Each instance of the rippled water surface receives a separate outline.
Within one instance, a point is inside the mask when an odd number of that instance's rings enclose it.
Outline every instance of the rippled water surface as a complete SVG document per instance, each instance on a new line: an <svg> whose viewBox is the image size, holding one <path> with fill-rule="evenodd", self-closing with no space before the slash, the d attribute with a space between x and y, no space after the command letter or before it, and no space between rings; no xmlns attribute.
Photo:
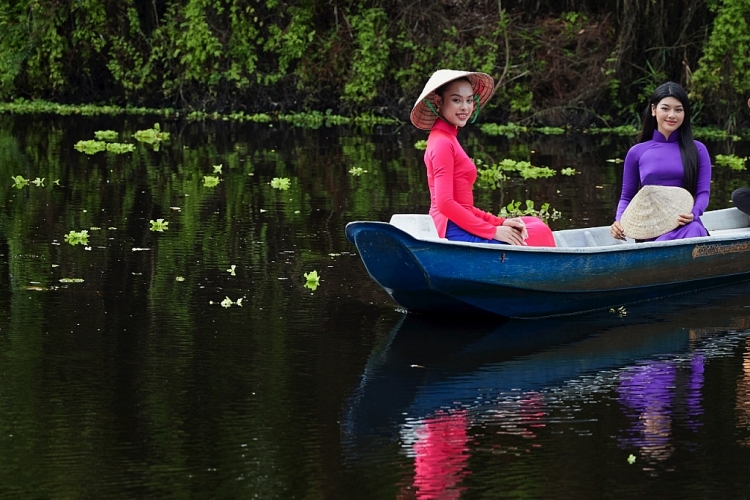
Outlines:
<svg viewBox="0 0 750 500"><path fill-rule="evenodd" d="M133 134L155 124L150 118L62 118L0 115L0 319L0 498L422 498L745 498L750 487L750 283L632 306L625 310L538 321L439 320L404 314L368 276L343 227L351 220L386 220L395 212L426 212L429 202L421 154L413 145L425 136L406 128L324 128L309 130L277 125L161 123L171 138L157 148L134 139ZM554 229L610 224L619 192L621 163L631 139L583 135L498 138L467 130L462 139L470 155L491 162L507 157L557 169L555 177L535 180L509 179L500 190L478 190L477 203L494 212L514 199L547 202L563 216L550 223ZM726 208L732 189L750 182L746 172L715 166L711 208ZM117 141L136 145L134 152L84 154L73 146L105 129L117 132ZM750 155L747 142L706 141L712 154ZM86 243L73 246L65 237L86 229ZM319 273L320 286L306 286L305 273ZM289 190L274 189L273 179L289 179ZM168 224L163 232L151 230L159 218ZM559 170L574 167L575 176L560 175Z"/></svg>

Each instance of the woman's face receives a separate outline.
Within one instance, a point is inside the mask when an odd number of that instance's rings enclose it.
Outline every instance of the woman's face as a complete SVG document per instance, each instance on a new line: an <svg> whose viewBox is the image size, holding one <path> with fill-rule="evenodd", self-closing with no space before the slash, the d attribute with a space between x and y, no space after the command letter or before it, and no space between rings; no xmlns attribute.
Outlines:
<svg viewBox="0 0 750 500"><path fill-rule="evenodd" d="M436 103L438 106L440 115L448 122L457 127L463 127L471 117L475 106L473 89L470 83L464 80L458 80L448 84L442 96L436 96Z"/></svg>
<svg viewBox="0 0 750 500"><path fill-rule="evenodd" d="M679 100L673 97L666 97L660 101L656 106L652 105L652 115L656 118L657 130L663 134L667 138L683 124L685 113L683 105Z"/></svg>

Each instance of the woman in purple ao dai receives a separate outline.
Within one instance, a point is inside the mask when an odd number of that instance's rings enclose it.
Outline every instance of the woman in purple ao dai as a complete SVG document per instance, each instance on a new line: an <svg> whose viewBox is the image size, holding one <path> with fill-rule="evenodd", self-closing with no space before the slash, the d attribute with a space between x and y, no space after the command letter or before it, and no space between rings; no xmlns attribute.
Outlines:
<svg viewBox="0 0 750 500"><path fill-rule="evenodd" d="M694 237L707 236L708 232L699 218L708 206L711 178L711 162L705 145L693 139L690 121L690 106L687 94L681 86L672 82L667 82L656 89L644 114L642 126L635 145L627 153L624 163L622 190L616 213L616 219L611 228L612 237L624 240L625 234L619 221L623 213L641 186L648 185L675 186L684 188L692 194L694 201L692 213L680 214L677 220L678 227L654 239L662 241Z"/></svg>

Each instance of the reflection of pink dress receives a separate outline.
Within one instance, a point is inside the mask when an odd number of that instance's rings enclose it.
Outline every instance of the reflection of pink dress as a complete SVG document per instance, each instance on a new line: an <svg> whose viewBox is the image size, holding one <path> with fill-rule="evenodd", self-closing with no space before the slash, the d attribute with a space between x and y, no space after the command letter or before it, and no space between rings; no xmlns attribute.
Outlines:
<svg viewBox="0 0 750 500"><path fill-rule="evenodd" d="M458 499L466 488L459 485L464 477L470 473L465 468L469 457L467 443L467 418L464 410L454 412L439 414L432 418L424 420L421 428L417 431L418 439L414 445L415 459L415 470L414 485L416 492L416 498L421 500L444 499Z"/></svg>

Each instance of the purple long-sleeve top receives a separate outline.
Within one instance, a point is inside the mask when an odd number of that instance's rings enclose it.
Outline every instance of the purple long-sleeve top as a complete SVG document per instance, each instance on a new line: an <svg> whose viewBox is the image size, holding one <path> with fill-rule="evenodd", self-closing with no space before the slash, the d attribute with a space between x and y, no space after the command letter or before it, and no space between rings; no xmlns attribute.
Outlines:
<svg viewBox="0 0 750 500"><path fill-rule="evenodd" d="M615 216L618 221L641 185L655 185L685 187L683 179L684 171L679 146L679 129L666 138L657 129L653 134L652 140L637 144L630 149L626 156L624 164L622 191ZM711 178L711 161L705 145L695 140L698 153L697 185L692 212L694 221L656 239L674 239L708 234L700 221L700 217L708 207Z"/></svg>

